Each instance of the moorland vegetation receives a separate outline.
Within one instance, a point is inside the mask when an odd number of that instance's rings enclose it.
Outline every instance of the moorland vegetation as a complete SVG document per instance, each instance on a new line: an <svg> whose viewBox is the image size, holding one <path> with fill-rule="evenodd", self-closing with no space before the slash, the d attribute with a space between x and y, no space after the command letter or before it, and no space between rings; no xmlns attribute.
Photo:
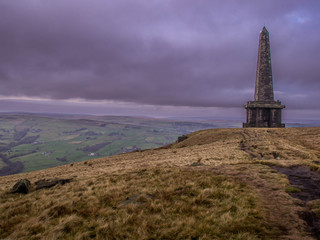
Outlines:
<svg viewBox="0 0 320 240"><path fill-rule="evenodd" d="M306 200L296 198L294 194L298 192L306 193L303 186L292 185L286 175L278 171L275 167L291 168L300 165L305 171L320 172L320 128L291 128L289 129L221 129L203 130L189 134L184 140L159 148L123 154L80 162L43 170L1 177L0 182L0 239L7 239L317 239L318 217L320 213L320 201L317 197ZM63 185L57 184L51 188L36 190L35 184L39 179L68 178L73 180ZM10 194L10 190L17 180L24 178L30 179L31 187L29 194Z"/></svg>

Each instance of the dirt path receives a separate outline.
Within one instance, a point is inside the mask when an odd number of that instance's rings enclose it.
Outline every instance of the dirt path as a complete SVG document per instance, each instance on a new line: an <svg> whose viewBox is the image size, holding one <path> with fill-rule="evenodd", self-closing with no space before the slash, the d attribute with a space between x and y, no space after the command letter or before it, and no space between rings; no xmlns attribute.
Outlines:
<svg viewBox="0 0 320 240"><path fill-rule="evenodd" d="M281 166L270 166L271 168L276 170L281 173L286 175L289 180L291 185L293 186L295 191L288 193L293 197L299 199L306 203L304 206L309 210L302 216L308 224L311 230L319 240L320 238L320 219L309 207L308 203L311 201L320 199L320 173L317 171L311 171L309 167L303 166L279 167Z"/></svg>
<svg viewBox="0 0 320 240"><path fill-rule="evenodd" d="M274 129L244 129L241 133L243 139L240 144L240 148L244 151L248 153L253 159L264 160L290 160L291 162L295 160L319 160L320 154L319 142L319 129L311 129L305 128L303 132L301 131L295 131L295 129ZM318 134L318 136L314 134L315 130Z"/></svg>
<svg viewBox="0 0 320 240"><path fill-rule="evenodd" d="M222 171L229 175L241 180L252 186L258 192L265 203L265 207L274 214L272 217L275 221L287 223L283 225L286 232L289 232L285 238L293 239L295 229L303 229L316 239L320 239L320 220L310 208L309 201L320 199L320 175L319 171L312 171L309 169L320 170L320 132L318 128L306 128L304 129L244 129L241 133L242 139L240 143L240 149L247 153L249 157L252 161L267 164L274 170L283 175L288 181L287 187L290 186L289 195L300 200L291 200L283 187L279 195L274 189L280 188L279 183L274 182L270 174L261 174L261 170L255 173L254 168L250 167L250 171L236 171L235 167L229 166L224 166Z"/></svg>
<svg viewBox="0 0 320 240"><path fill-rule="evenodd" d="M304 216L308 216L309 211L306 206L302 202L291 197L285 192L285 187L288 183L287 178L283 175L265 165L259 164L239 164L237 165L224 165L210 170L216 174L223 174L231 177L243 182L252 188L254 192L256 192L259 197L265 211L267 223L276 228L281 236L281 239L317 239L313 229L311 229Z"/></svg>
<svg viewBox="0 0 320 240"><path fill-rule="evenodd" d="M287 176L289 180L291 185L296 188L302 190L300 191L290 193L291 196L299 199L305 202L311 201L316 199L320 199L320 173L315 171L311 171L309 167L303 166L279 167L281 166L270 166L270 167Z"/></svg>

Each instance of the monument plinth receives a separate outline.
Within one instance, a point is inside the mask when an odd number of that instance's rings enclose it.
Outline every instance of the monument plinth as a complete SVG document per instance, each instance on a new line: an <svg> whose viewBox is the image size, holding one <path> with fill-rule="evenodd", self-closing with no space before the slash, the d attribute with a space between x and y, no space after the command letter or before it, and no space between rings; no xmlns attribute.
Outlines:
<svg viewBox="0 0 320 240"><path fill-rule="evenodd" d="M283 104L282 106L280 101L274 101L272 71L271 60L270 47L269 34L266 28L264 26L260 34L257 67L255 87L254 101L248 101L244 107L247 111L247 118L246 123L242 123L244 128L251 127L272 127L276 128L285 127L285 124L281 124L281 110L286 107Z"/></svg>

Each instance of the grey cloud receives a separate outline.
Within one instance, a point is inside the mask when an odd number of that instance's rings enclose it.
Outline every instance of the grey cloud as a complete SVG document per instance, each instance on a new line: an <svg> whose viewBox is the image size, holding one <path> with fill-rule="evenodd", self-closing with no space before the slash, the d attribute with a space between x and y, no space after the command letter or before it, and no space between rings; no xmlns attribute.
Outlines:
<svg viewBox="0 0 320 240"><path fill-rule="evenodd" d="M2 0L0 4L0 94L6 96L25 96L58 99L81 98L89 100L113 100L158 105L220 107L238 107L254 97L248 90L254 87L256 61L259 31L265 24L270 31L275 89L283 93L280 100L292 108L302 108L310 106L309 102L319 102L320 96L314 93L320 89L319 81L320 71L318 66L319 60L319 18L316 12L320 5L317 1L302 2L297 0L284 3L275 0L266 2L250 1L226 1L161 0L149 1L145 0L129 1L119 0L105 1L63 0L49 1L16 1ZM298 93L306 97L298 101L293 96Z"/></svg>

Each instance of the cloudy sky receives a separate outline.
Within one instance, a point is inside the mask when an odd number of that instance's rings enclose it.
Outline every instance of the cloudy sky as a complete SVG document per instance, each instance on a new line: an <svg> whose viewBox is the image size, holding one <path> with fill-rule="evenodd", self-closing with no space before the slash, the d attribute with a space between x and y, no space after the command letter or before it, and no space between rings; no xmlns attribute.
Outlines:
<svg viewBox="0 0 320 240"><path fill-rule="evenodd" d="M270 0L266 1L248 0L103 0L56 0L52 1L36 0L0 0L0 111L61 112L132 115L169 116L194 116L236 118L245 116L245 110L240 108L249 100L253 100L259 33L265 24L270 34L275 97L288 107L284 111L285 117L290 118L320 119L320 0L314 0Z"/></svg>

